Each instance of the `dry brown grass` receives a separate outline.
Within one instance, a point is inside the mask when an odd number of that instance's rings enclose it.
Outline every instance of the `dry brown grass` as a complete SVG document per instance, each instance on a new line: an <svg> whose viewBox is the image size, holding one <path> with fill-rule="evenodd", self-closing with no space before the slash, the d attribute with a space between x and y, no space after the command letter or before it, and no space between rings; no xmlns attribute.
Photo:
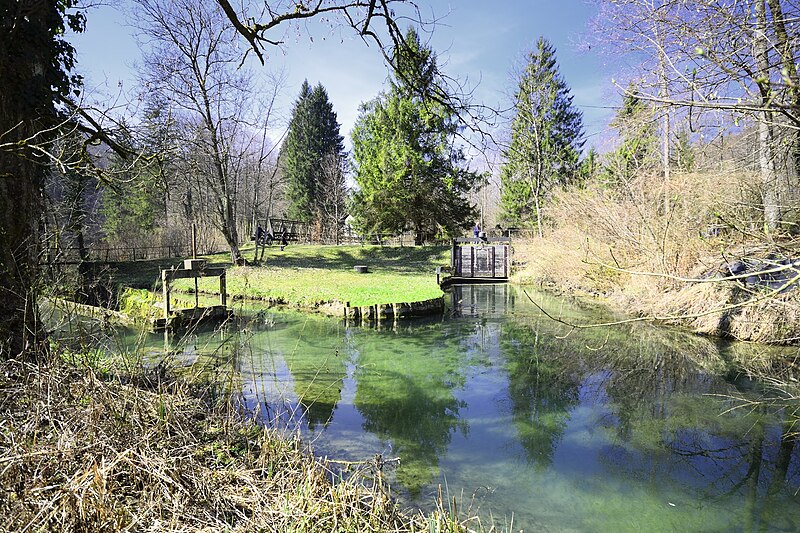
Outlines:
<svg viewBox="0 0 800 533"><path fill-rule="evenodd" d="M439 509L429 516L402 512L390 495L381 475L382 461L366 462L347 478L332 482L337 476L332 464L314 459L297 436L287 437L242 418L229 402L210 401L208 391L171 377L160 368L125 380L104 376L88 367L78 368L57 359L32 363L12 360L2 363L0 389L0 531L418 531L463 531L476 519L451 513L446 502L439 501Z"/></svg>
<svg viewBox="0 0 800 533"><path fill-rule="evenodd" d="M674 175L669 190L669 209L665 210L665 190L660 177L639 176L624 187L610 188L596 185L560 192L547 213L550 227L544 238L515 244L516 282L542 285L559 291L603 297L610 304L632 315L660 317L685 316L686 320L675 320L703 333L728 335L736 338L766 342L793 342L800 339L800 306L793 292L773 298L748 293L735 282L687 283L674 278L705 276L720 269L721 265L747 257L763 257L776 247L757 235L757 211L752 209L755 193L747 184L753 181L745 174L721 171ZM703 236L709 226L732 221L738 224L723 229L719 235ZM713 313L737 303L742 304L740 308ZM790 240L780 245L797 248Z"/></svg>

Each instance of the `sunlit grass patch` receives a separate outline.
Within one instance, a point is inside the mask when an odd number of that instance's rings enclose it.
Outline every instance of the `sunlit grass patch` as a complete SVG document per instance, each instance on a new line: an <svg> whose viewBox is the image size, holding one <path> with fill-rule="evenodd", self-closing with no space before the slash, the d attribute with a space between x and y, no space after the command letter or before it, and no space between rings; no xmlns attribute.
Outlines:
<svg viewBox="0 0 800 533"><path fill-rule="evenodd" d="M435 267L448 263L450 250L446 247L405 247L289 245L282 251L276 246L267 249L261 262L247 266L230 267L227 277L227 292L234 297L252 298L309 307L331 302L349 303L354 306L388 303L422 301L439 297L443 294L436 282ZM204 279L199 282L199 290L214 293L219 290L216 280ZM175 283L175 287L184 290L193 290L193 280L182 280ZM354 271L356 265L368 266L368 273L361 274ZM211 262L221 262L226 258L222 255L205 257ZM245 256L252 260L253 250L245 249Z"/></svg>

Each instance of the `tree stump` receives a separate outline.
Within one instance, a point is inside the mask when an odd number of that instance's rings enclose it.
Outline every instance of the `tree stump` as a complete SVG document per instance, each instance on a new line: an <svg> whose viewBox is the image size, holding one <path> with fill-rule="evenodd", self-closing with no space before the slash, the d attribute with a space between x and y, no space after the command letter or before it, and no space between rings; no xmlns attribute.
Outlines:
<svg viewBox="0 0 800 533"><path fill-rule="evenodd" d="M368 267L364 265L357 265L355 266L354 267L354 271L361 274L368 273Z"/></svg>

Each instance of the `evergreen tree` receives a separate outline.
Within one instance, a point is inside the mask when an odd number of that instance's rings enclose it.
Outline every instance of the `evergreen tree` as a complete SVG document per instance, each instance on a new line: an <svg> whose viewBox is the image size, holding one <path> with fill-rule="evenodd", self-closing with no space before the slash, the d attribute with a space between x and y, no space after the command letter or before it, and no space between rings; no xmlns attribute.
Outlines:
<svg viewBox="0 0 800 533"><path fill-rule="evenodd" d="M306 221L318 220L327 209L328 195L324 194L321 181L326 159L331 154L337 157L342 157L344 152L343 139L339 132L339 124L326 90L320 83L313 90L306 80L302 86L294 106L287 136L281 149L280 160L288 183L289 217Z"/></svg>
<svg viewBox="0 0 800 533"><path fill-rule="evenodd" d="M600 169L599 158L598 151L592 146L581 161L579 165L579 176L581 181L585 182L595 177Z"/></svg>
<svg viewBox="0 0 800 533"><path fill-rule="evenodd" d="M169 131L171 119L164 114L156 99L150 94L142 126L143 137L137 139L123 119L118 137L124 144L143 156L130 163L115 154L111 156L108 172L116 178L101 190L100 203L101 227L108 244L119 245L123 243L138 245L148 243L152 245L159 221L166 211L165 169L169 164L170 143L174 142Z"/></svg>
<svg viewBox="0 0 800 533"><path fill-rule="evenodd" d="M622 105L609 125L618 131L621 142L618 148L607 156L602 173L602 179L609 185L614 186L626 183L640 172L649 172L654 171L659 167L660 159L656 124L652 109L643 102L634 88L630 88L623 97Z"/></svg>
<svg viewBox="0 0 800 533"><path fill-rule="evenodd" d="M362 106L352 135L355 176L359 189L354 195L353 210L357 226L364 231L398 233L411 228L415 233L415 244L420 244L438 234L451 235L470 226L476 213L466 196L480 176L466 168L466 159L462 150L455 142L458 125L456 114L440 103L444 99L433 97L438 92L436 57L432 51L421 44L415 31L410 29L405 38L405 46L395 51L396 78L392 81L389 91Z"/></svg>
<svg viewBox="0 0 800 533"><path fill-rule="evenodd" d="M682 172L692 172L695 167L695 156L694 149L689 131L685 129L680 129L676 135L676 146L673 152L674 157L670 164Z"/></svg>
<svg viewBox="0 0 800 533"><path fill-rule="evenodd" d="M541 236L542 218L542 205L556 186L564 185L577 179L580 150L585 142L583 138L582 113L573 106L569 88L560 74L553 47L545 38L539 38L536 49L528 54L528 61L520 77L518 88L515 94L515 116L512 122L512 133L511 144L505 153L506 161L501 170L501 206L503 217L508 224L526 226L537 225Z"/></svg>

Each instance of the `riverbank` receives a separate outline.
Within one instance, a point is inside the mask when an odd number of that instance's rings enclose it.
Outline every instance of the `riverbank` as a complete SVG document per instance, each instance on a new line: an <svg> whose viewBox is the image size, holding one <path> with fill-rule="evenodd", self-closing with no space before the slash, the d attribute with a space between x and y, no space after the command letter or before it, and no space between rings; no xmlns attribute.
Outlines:
<svg viewBox="0 0 800 533"><path fill-rule="evenodd" d="M296 245L291 245L282 250L277 246L267 247L262 260L243 266L227 266L227 292L230 298L255 300L270 305L282 305L299 309L319 311L343 317L345 308L365 308L404 303L430 302L441 298L443 293L436 282L435 268L449 263L449 248L445 246L404 247ZM114 281L118 286L152 290L158 289L159 269L169 267L169 260L112 264ZM219 294L217 279L200 279L199 291L206 294ZM174 289L187 293L195 291L193 280L179 280L173 284ZM209 263L224 265L228 257L224 254L203 256ZM252 246L242 249L245 256L252 259L253 250ZM366 266L366 272L357 272L355 266Z"/></svg>
<svg viewBox="0 0 800 533"><path fill-rule="evenodd" d="M451 513L448 502L440 499L435 512L402 511L390 496L381 474L387 463L380 457L351 466L347 474L333 462L314 459L308 447L294 434L287 435L256 424L238 409L234 400L212 384L199 385L178 377L163 365L118 375L101 370L96 359L64 351L60 358L44 359L35 362L5 361L0 372L0 465L0 486L0 528L4 531L43 530L84 532L133 530L170 531L448 531L485 530L474 520Z"/></svg>
<svg viewBox="0 0 800 533"><path fill-rule="evenodd" d="M672 203L668 214L663 211L663 193L655 178L638 177L624 194L596 184L560 193L550 214L548 229L541 238L515 242L513 282L538 286L559 294L593 298L631 317L686 327L697 333L765 343L800 344L800 299L797 280L789 283L783 292L743 277L729 280L736 265L756 264L768 269L780 262L800 259L800 240L788 236L770 237L758 234L747 220L722 225L719 220L734 220L721 207L741 176L729 175L694 174L679 176L682 182L671 184L685 195Z"/></svg>

